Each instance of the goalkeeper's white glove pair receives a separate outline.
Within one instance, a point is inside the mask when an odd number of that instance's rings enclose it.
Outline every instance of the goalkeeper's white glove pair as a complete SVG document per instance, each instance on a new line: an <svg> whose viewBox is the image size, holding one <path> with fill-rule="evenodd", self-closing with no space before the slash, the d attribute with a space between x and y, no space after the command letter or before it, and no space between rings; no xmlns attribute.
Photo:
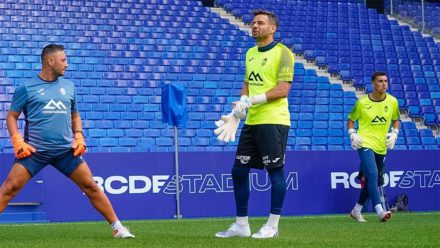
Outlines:
<svg viewBox="0 0 440 248"><path fill-rule="evenodd" d="M227 115L222 115L220 119L214 123L218 127L214 131L219 141L229 142L230 141L234 143L237 130L241 119L245 117L247 113L247 109L248 109L252 106L252 102L250 100L248 96L244 95L240 97L240 101L234 102L234 107L231 112Z"/></svg>
<svg viewBox="0 0 440 248"><path fill-rule="evenodd" d="M245 118L248 110L254 104L259 104L267 102L267 98L265 94L254 96L250 98L246 95L241 95L240 101L234 102L234 106L231 112L227 115L223 115L220 120L216 121L215 123L218 128L213 131L217 135L217 139L221 141L227 142L231 141L234 142L236 133L241 119Z"/></svg>
<svg viewBox="0 0 440 248"><path fill-rule="evenodd" d="M362 148L363 142L363 141L362 137L357 134L355 129L349 129L348 132L350 136L351 144L351 145L353 148L354 149L358 149ZM389 149L393 149L397 140L398 132L399 134L399 129L396 129L392 128L392 131L386 135L386 147Z"/></svg>

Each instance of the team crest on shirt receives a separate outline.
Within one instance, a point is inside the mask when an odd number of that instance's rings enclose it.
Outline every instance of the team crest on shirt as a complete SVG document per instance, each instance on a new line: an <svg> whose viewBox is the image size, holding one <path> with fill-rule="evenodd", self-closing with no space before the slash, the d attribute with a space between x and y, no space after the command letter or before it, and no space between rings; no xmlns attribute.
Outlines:
<svg viewBox="0 0 440 248"><path fill-rule="evenodd" d="M385 106L384 109L385 112L389 111L388 110L388 106Z"/></svg>
<svg viewBox="0 0 440 248"><path fill-rule="evenodd" d="M264 58L262 62L262 66L263 66L267 63L268 59L266 58Z"/></svg>
<svg viewBox="0 0 440 248"><path fill-rule="evenodd" d="M60 92L63 96L67 93L66 92L64 88L60 88Z"/></svg>

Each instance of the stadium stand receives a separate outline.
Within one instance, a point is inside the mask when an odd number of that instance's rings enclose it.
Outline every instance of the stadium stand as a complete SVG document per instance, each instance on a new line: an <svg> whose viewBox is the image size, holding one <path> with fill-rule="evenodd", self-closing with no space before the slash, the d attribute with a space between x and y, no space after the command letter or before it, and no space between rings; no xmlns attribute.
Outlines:
<svg viewBox="0 0 440 248"><path fill-rule="evenodd" d="M396 1L394 10L397 16L401 19L412 24L418 28L423 30L422 14L424 12L424 17L426 21L424 26L425 32L430 33L438 39L440 39L440 15L438 14L440 11L440 2L431 2L425 1L423 8L425 9L422 13L422 7L421 1Z"/></svg>
<svg viewBox="0 0 440 248"><path fill-rule="evenodd" d="M418 118L423 120L424 124L438 129L439 122L438 111L435 107L437 103L437 96L439 89L440 68L434 67L440 55L439 50L439 45L435 43L432 37L423 37L420 32L412 32L408 26L401 26L394 20L390 20L384 15L378 14L374 9L366 9L362 4L355 4L348 1L329 2L313 1L267 1L263 4L254 3L250 4L245 1L218 0L217 4L231 10L233 14L237 13L236 9L248 9L263 8L271 10L278 14L282 23L280 29L283 42L291 46L297 54L303 54L307 60L315 59L319 67L327 67L330 74L338 74L343 81L352 81L354 87L369 89L370 75L375 71L379 70L388 72L390 83L390 92L398 98L401 108L407 110L411 118ZM403 149L409 144L408 139L404 139L398 148ZM246 22L251 19L245 14L237 17Z"/></svg>
<svg viewBox="0 0 440 248"><path fill-rule="evenodd" d="M65 77L76 83L79 104L84 126L86 139L90 152L118 152L173 151L173 130L163 123L160 109L162 84L176 81L186 86L189 117L186 128L179 130L180 151L234 151L237 143L229 145L219 143L213 135L214 121L230 110L230 103L238 98L244 76L244 58L246 49L254 45L254 39L197 1L191 0L123 0L66 1L44 0L19 0L0 3L0 98L0 143L2 152L11 152L12 148L6 128L5 118L15 87L26 78L34 76L40 69L39 55L43 46L49 43L65 44L69 67ZM262 8L273 10L279 15L282 23L278 37L296 52L327 67L329 72L340 75L346 81L352 82L355 87L368 88L369 77L374 70L384 70L390 74L391 92L398 98L402 108L406 109L411 117L422 118L427 125L440 125L440 48L433 40L398 24L377 13L351 1L338 2L285 0L249 1L218 0L218 4L248 24L252 18L248 10ZM302 63L296 63L294 80L289 98L292 123L288 141L288 150L351 150L345 127L346 116L356 100L355 93L343 91L341 85L331 83L328 77L318 76L315 70L305 69ZM440 140L431 133L418 131L415 123L403 122L403 131L396 145L396 149L438 149Z"/></svg>

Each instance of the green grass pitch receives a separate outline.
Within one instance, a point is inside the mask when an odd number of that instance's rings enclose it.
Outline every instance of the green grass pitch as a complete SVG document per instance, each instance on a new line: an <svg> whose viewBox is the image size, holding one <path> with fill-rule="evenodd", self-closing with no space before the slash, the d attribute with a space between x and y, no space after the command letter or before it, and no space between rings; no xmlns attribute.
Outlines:
<svg viewBox="0 0 440 248"><path fill-rule="evenodd" d="M396 213L388 223L380 223L374 214L366 214L367 223L356 223L346 215L329 215L290 217L285 216L281 218L279 230L280 234L279 238L264 240L255 240L251 238L239 238L221 239L213 237L215 233L225 229L233 222L233 218L219 218L168 220L123 221L137 237L133 239L117 240L112 238L112 232L110 226L104 222L47 223L41 224L0 224L0 247L126 247L236 247L281 247L285 248L296 247L418 247L440 247L440 212L415 213ZM265 222L266 218L250 218L251 229L254 233Z"/></svg>

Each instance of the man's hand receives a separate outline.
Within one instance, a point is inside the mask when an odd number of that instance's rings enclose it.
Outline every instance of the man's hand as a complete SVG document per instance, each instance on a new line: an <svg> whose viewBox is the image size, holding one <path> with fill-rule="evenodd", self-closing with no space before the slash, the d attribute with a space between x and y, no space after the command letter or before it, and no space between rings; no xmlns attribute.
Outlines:
<svg viewBox="0 0 440 248"><path fill-rule="evenodd" d="M388 133L386 136L386 145L388 149L393 149L397 140L398 135L399 131L399 129L392 129L392 132Z"/></svg>
<svg viewBox="0 0 440 248"><path fill-rule="evenodd" d="M349 129L348 132L350 136L351 144L352 148L357 150L358 149L362 148L363 141L362 137L357 134L355 129Z"/></svg>
<svg viewBox="0 0 440 248"><path fill-rule="evenodd" d="M218 141L230 142L228 141L234 142L235 140L236 133L240 122L240 119L236 117L233 110L231 113L225 116L222 116L221 120L220 120L216 122L216 126L217 124L221 124L217 122L221 121L224 123L218 127L218 128L214 130L214 132L217 136Z"/></svg>
<svg viewBox="0 0 440 248"><path fill-rule="evenodd" d="M72 147L74 150L74 155L75 157L79 155L83 155L86 151L86 146L83 134L81 133L83 132L75 132L74 135L74 141L72 145Z"/></svg>
<svg viewBox="0 0 440 248"><path fill-rule="evenodd" d="M36 149L30 145L23 141L25 140L23 138L18 132L11 137L11 139L14 149L14 154L16 158L22 159L31 156L33 152L34 154L36 151Z"/></svg>
<svg viewBox="0 0 440 248"><path fill-rule="evenodd" d="M242 119L245 117L247 112L246 112L252 105L251 99L247 96L246 95L242 95L240 99L240 101L234 102L235 106L234 105L233 112L234 114L237 118Z"/></svg>

